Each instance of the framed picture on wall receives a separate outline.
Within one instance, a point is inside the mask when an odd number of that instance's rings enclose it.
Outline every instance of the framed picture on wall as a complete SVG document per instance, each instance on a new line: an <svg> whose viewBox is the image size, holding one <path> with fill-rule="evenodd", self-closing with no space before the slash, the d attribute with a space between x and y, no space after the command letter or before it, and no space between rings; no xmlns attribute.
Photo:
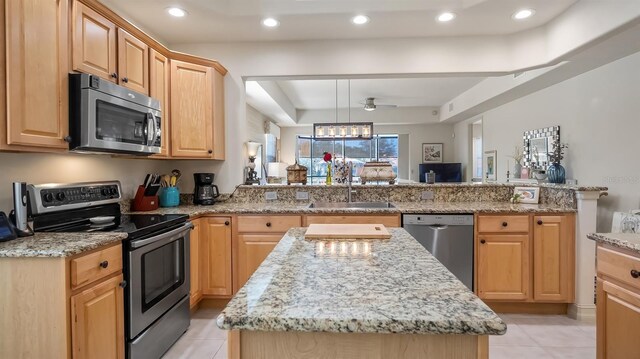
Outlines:
<svg viewBox="0 0 640 359"><path fill-rule="evenodd" d="M439 163L443 162L443 143L423 143L422 145L423 159L423 163Z"/></svg>
<svg viewBox="0 0 640 359"><path fill-rule="evenodd" d="M485 151L484 154L483 159L484 173L484 177L486 181L497 181L497 153L496 149L491 151Z"/></svg>

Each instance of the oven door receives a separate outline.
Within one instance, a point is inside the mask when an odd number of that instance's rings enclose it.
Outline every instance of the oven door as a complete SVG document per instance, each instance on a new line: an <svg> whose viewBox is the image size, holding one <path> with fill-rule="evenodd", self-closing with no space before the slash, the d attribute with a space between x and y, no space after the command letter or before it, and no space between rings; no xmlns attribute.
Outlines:
<svg viewBox="0 0 640 359"><path fill-rule="evenodd" d="M189 231L193 227L191 223L185 223L183 226L151 237L137 240L131 243L127 258L129 269L128 322L129 339L133 339L170 309L182 299L189 294L190 287L189 274Z"/></svg>
<svg viewBox="0 0 640 359"><path fill-rule="evenodd" d="M157 110L99 91L91 89L83 89L83 107L82 113L86 115L86 125L81 136L81 149L96 150L142 154L152 154L160 152L161 134L161 112Z"/></svg>

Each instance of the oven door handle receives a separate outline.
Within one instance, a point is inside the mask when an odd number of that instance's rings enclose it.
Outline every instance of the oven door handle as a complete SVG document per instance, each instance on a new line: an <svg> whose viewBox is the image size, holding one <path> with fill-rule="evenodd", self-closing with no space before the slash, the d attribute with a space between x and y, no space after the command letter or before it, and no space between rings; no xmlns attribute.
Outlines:
<svg viewBox="0 0 640 359"><path fill-rule="evenodd" d="M156 243L161 244L168 243L174 240L183 236L185 232L186 232L193 228L193 224L190 222L184 223L184 225L170 231L163 233L157 235L149 238L131 242L130 247L133 249L139 248L147 245Z"/></svg>

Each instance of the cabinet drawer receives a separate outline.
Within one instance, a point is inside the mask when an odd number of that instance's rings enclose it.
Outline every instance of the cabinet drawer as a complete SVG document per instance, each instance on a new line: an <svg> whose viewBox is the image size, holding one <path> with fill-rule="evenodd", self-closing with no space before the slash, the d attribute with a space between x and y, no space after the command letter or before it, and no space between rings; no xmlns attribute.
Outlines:
<svg viewBox="0 0 640 359"><path fill-rule="evenodd" d="M635 257L606 248L599 246L597 249L597 270L599 274L605 275L613 278L621 282L632 286L636 288L640 289L640 278L634 278L630 272L633 270L640 272L640 258Z"/></svg>
<svg viewBox="0 0 640 359"><path fill-rule="evenodd" d="M120 244L73 259L70 262L71 284L73 288L93 282L122 270L122 252L121 243Z"/></svg>
<svg viewBox="0 0 640 359"><path fill-rule="evenodd" d="M283 233L294 227L301 227L301 216L238 216L238 232L241 233L253 232L262 233Z"/></svg>
<svg viewBox="0 0 640 359"><path fill-rule="evenodd" d="M373 216L351 215L310 215L305 217L304 225L305 227L311 224L382 224L388 227L400 227L400 219L399 215L385 215Z"/></svg>
<svg viewBox="0 0 640 359"><path fill-rule="evenodd" d="M529 216L525 215L509 216L502 215L498 216L488 216L482 215L478 217L478 233L495 233L502 232L506 233L525 232L529 232Z"/></svg>

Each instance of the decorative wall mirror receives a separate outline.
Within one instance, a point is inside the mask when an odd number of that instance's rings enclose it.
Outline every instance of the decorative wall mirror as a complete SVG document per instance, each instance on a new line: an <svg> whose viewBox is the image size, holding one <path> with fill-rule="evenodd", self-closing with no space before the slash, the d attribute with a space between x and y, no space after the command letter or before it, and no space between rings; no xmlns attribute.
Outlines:
<svg viewBox="0 0 640 359"><path fill-rule="evenodd" d="M549 163L549 155L553 149L553 143L560 140L560 126L554 126L534 130L526 131L523 136L524 146L524 166L536 169L540 168L545 169Z"/></svg>

